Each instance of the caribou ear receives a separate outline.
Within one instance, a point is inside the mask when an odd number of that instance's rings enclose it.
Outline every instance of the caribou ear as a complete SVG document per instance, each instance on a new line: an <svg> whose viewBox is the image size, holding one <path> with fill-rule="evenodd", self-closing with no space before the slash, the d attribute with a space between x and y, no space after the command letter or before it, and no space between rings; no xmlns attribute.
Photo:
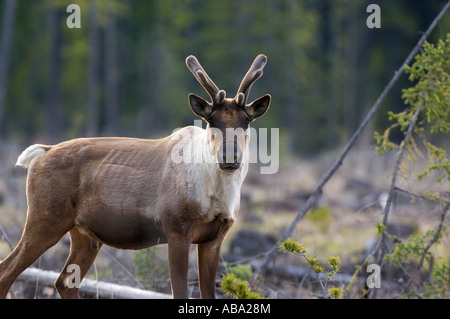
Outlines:
<svg viewBox="0 0 450 319"><path fill-rule="evenodd" d="M250 104L246 106L247 115L248 114L252 121L262 116L266 113L269 108L270 105L271 97L269 94L267 94L263 96L254 101Z"/></svg>
<svg viewBox="0 0 450 319"><path fill-rule="evenodd" d="M192 111L198 116L206 120L207 117L211 114L212 110L212 105L208 102L196 94L190 93L188 97L189 99L189 103Z"/></svg>

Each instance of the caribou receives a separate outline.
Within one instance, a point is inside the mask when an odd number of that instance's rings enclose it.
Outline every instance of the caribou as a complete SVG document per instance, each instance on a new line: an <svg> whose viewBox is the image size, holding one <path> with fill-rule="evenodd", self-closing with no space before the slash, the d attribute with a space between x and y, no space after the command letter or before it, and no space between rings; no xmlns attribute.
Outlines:
<svg viewBox="0 0 450 319"><path fill-rule="evenodd" d="M201 298L215 298L215 284L222 242L236 218L239 208L241 187L248 170L249 146L249 124L266 113L270 105L271 96L267 94L247 104L250 90L254 82L261 77L268 58L264 55L259 54L244 77L234 98L226 98L225 90L220 90L207 74L196 58L192 55L186 58L186 65L211 98L211 103L194 93L189 94L188 99L192 112L206 122L206 129L196 126L185 127L162 139L147 139L112 137L79 138L52 145L35 144L25 149L18 159L16 165L28 168L26 189L27 205L27 215L23 233L16 247L0 264L0 297L5 298L15 279L41 255L60 240L68 232L70 236L70 254L54 286L62 298L79 298L79 288L70 284L73 265L79 266L81 280L87 273L103 244L122 249L143 249L154 245L167 243L172 296L176 298L188 298L187 276L190 244L196 244L200 293ZM214 160L192 161L173 161L174 154L193 154L200 158L209 158ZM227 134L231 130L235 134Z"/></svg>

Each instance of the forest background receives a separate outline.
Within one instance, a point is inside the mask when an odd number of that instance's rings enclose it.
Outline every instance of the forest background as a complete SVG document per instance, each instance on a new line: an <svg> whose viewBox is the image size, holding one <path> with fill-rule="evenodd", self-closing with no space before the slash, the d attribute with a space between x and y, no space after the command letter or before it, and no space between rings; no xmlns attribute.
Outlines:
<svg viewBox="0 0 450 319"><path fill-rule="evenodd" d="M179 0L152 1L26 1L4 0L0 8L2 39L0 62L0 137L25 144L34 141L48 143L81 136L110 136L161 137L170 133L174 128L193 124L193 116L187 102L187 93L205 94L183 62L189 54L196 55L217 85L233 95L253 58L261 52L270 58L264 75L251 93L254 98L269 92L273 99L270 114L254 124L263 127L279 127L285 151L303 155L312 155L340 144L352 134L375 99L445 1L398 0L394 1L307 0L289 1L278 0L212 1ZM385 101L368 135L371 144L373 130L387 127L387 110L396 111L404 108L400 90L409 85L405 76ZM368 28L366 7L371 3L379 3L381 10L381 28ZM68 28L66 21L70 14L65 11L70 2L81 7L81 28ZM444 31L449 29L450 19L444 19L428 39L445 38Z"/></svg>
<svg viewBox="0 0 450 319"><path fill-rule="evenodd" d="M241 212L224 245L224 264L236 258L258 255L271 248L282 235L344 145L354 133L373 104L447 0L397 0L393 1L325 0L243 0L211 1L189 0L46 0L40 1L0 0L0 212L0 225L10 237L12 245L0 240L0 258L5 257L20 237L25 218L25 171L13 167L22 149L32 143L53 144L67 139L88 136L125 136L156 138L167 136L176 128L194 124L195 117L189 107L187 96L190 91L206 97L206 93L186 67L185 58L191 54L196 56L215 83L231 97L257 54L264 53L269 59L263 75L252 88L250 100L267 93L272 95L271 108L266 115L254 123L255 128L279 128L280 171L270 176L259 175L252 168L242 190ZM418 82L403 74L391 89L337 174L319 194L310 212L293 234L318 256L341 256L343 273L340 282L348 286L356 265L363 263L375 235L379 235L383 207L393 172L396 151L377 155L374 132L382 132L393 124L387 112L399 113L410 109L402 98L402 91ZM402 184L398 182L390 225L389 233L407 242L408 235L424 236L439 223L441 206L433 206L420 196L426 191L448 192L448 179L439 185L433 175L418 182L415 174L423 170L409 162L401 168ZM127 253L104 247L96 261L95 278L132 285L169 293L167 255L159 249ZM318 289L315 284L309 285L294 271L295 280L272 279L259 287L263 295L271 297L312 297ZM391 292L394 282L409 282L411 272L405 267L392 270L385 266L383 277L390 288L378 296L403 296L406 288ZM67 238L46 257L39 259L39 267L59 271L64 263L69 244ZM448 296L450 239L446 223L442 247L435 251L437 263L444 259L444 296ZM426 39L431 43L446 39L450 26L448 11ZM380 6L380 28L369 28L367 7L374 2ZM71 12L66 11L70 3L80 6L81 28L69 28ZM433 134L429 139L444 150L450 150L448 134ZM12 297L36 297L37 293L20 287L12 290ZM391 141L399 143L406 133L398 128L389 129ZM364 287L360 282L356 292L347 290L345 297L359 297ZM297 265L299 260L276 256L285 263ZM434 291L423 293L421 297L442 296ZM427 266L431 275L433 266L431 261ZM197 297L199 292L192 288L192 296ZM280 278L286 275L286 269L282 269Z"/></svg>

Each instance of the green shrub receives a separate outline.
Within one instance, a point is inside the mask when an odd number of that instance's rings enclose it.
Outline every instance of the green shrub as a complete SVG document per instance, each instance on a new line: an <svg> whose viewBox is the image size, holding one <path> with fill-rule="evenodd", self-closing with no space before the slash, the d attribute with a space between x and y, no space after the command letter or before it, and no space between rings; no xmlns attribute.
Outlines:
<svg viewBox="0 0 450 319"><path fill-rule="evenodd" d="M249 283L236 277L233 273L229 273L222 276L222 280L220 285L222 290L226 295L234 298L235 299L264 299L262 296L255 292L249 287Z"/></svg>
<svg viewBox="0 0 450 319"><path fill-rule="evenodd" d="M327 291L327 285L332 279L335 274L341 270L340 266L341 262L339 257L328 257L327 260L328 264L328 268L320 263L318 258L316 257L307 256L307 249L303 245L296 241L290 238L286 238L286 239L279 243L278 249L282 252L303 256L312 268L315 273L323 291L325 298L330 299L338 299L342 298L343 293L340 288L332 288ZM321 274L326 274L326 280L321 279Z"/></svg>

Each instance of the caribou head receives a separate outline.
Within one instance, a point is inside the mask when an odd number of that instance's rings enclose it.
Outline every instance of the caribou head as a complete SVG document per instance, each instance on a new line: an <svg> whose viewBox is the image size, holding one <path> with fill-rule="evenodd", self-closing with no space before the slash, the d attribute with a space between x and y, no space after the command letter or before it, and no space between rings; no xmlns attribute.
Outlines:
<svg viewBox="0 0 450 319"><path fill-rule="evenodd" d="M198 61L196 57L192 56L187 57L186 64L200 84L204 87L211 99L211 103L201 97L193 93L189 94L189 103L193 112L207 123L207 129L212 153L215 157L216 162L221 170L227 172L233 172L240 168L245 156L248 156L249 124L266 113L270 105L271 96L267 94L250 103L247 102L250 90L254 82L261 77L263 73L263 69L267 62L267 56L260 54L255 59L252 65L242 81L234 98L226 98L226 91L220 90L207 74Z"/></svg>

